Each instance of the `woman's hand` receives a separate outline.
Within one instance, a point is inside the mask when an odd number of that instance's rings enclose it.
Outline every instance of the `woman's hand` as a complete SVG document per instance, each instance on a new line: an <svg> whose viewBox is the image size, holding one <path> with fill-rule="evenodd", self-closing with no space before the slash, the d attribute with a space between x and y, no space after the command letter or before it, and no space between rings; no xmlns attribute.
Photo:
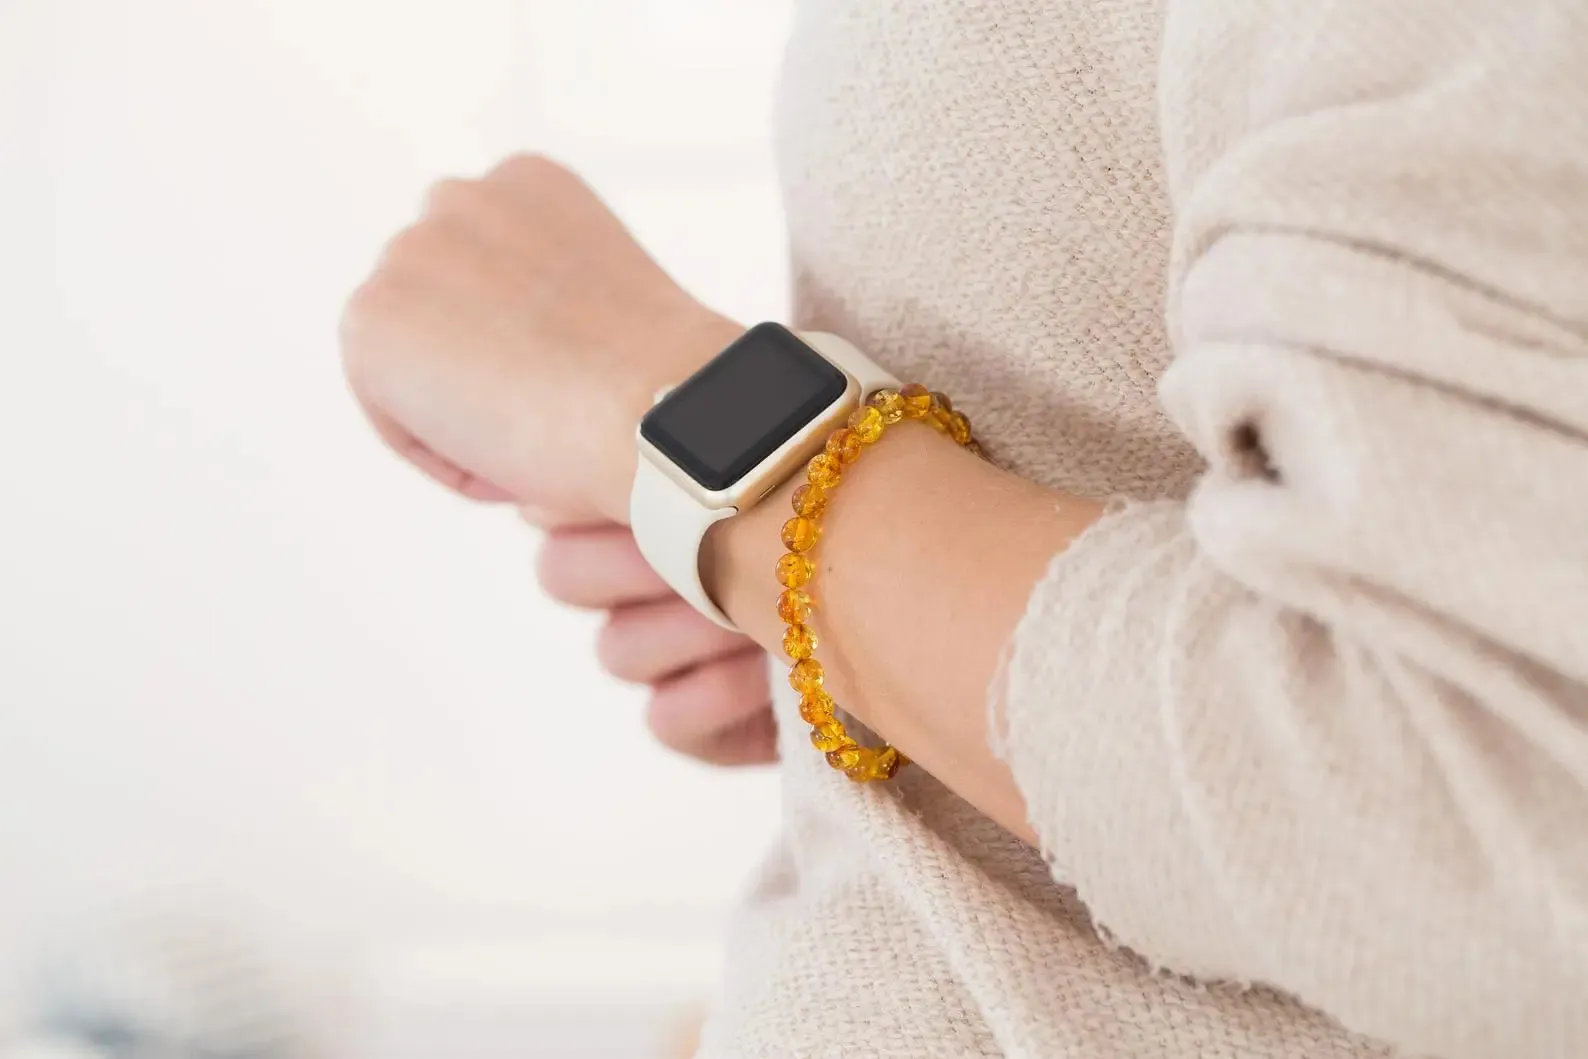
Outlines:
<svg viewBox="0 0 1588 1059"><path fill-rule="evenodd" d="M607 620L598 639L597 654L603 669L619 679L651 688L646 721L659 741L674 750L718 765L764 764L776 760L776 731L772 713L766 654L747 637L725 630L704 618L668 588L640 555L631 533L620 525L552 529L549 533L538 562L538 579L549 596L572 606L607 611ZM541 516L531 512L526 518L539 525Z"/></svg>
<svg viewBox="0 0 1588 1059"><path fill-rule="evenodd" d="M750 642L700 618L650 571L623 526L634 468L634 429L657 389L678 382L735 337L738 328L696 302L664 273L582 181L565 169L540 157L510 158L482 179L444 181L431 191L421 218L391 241L375 270L351 299L343 320L343 354L352 389L381 437L423 471L466 497L519 502L529 521L551 530L541 564L541 579L554 599L610 612L597 649L604 668L620 678L652 687L648 723L663 744L708 761L733 765L773 760L775 749L765 655Z"/></svg>
<svg viewBox="0 0 1588 1059"><path fill-rule="evenodd" d="M380 435L405 458L450 488L473 498L530 503L567 519L625 522L634 461L633 431L657 389L682 379L733 338L736 326L710 312L670 279L581 180L550 160L528 156L509 159L482 179L444 181L431 191L421 218L391 241L373 273L349 301L342 327L344 362L353 390Z"/></svg>

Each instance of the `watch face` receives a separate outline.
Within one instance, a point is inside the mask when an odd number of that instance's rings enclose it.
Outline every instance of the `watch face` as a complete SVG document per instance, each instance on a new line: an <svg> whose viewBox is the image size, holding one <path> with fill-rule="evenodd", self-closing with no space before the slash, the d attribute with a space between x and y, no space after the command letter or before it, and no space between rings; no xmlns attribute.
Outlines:
<svg viewBox="0 0 1588 1059"><path fill-rule="evenodd" d="M783 327L768 323L757 325L657 403L641 422L640 434L706 490L721 491L734 485L846 392L848 376Z"/></svg>

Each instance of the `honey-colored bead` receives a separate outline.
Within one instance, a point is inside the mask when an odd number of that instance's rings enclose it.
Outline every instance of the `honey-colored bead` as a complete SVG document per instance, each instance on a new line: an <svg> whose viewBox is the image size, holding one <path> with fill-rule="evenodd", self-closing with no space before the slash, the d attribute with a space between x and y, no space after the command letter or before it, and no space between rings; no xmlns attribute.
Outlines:
<svg viewBox="0 0 1588 1059"><path fill-rule="evenodd" d="M875 761L880 752L877 748L863 747L857 747L859 752L853 764L843 766L843 770L850 779L860 783L870 780Z"/></svg>
<svg viewBox="0 0 1588 1059"><path fill-rule="evenodd" d="M948 433L949 425L949 419L953 412L953 407L947 396L937 392L930 392L931 405L930 410L924 418L927 423L940 432Z"/></svg>
<svg viewBox="0 0 1588 1059"><path fill-rule="evenodd" d="M785 632L782 643L784 653L794 662L810 658L816 648L816 638L806 624L792 624Z"/></svg>
<svg viewBox="0 0 1588 1059"><path fill-rule="evenodd" d="M868 405L877 409L882 416L885 425L893 425L905 418L905 409L904 402L899 392L891 389L882 389L871 394L867 401Z"/></svg>
<svg viewBox="0 0 1588 1059"><path fill-rule="evenodd" d="M807 723L816 726L831 723L834 718L835 702L823 691L819 689L805 693L802 697L799 709L801 718Z"/></svg>
<svg viewBox="0 0 1588 1059"><path fill-rule="evenodd" d="M776 575L778 582L788 588L799 588L810 582L814 572L814 563L807 556L791 552L782 556L776 565Z"/></svg>
<svg viewBox="0 0 1588 1059"><path fill-rule="evenodd" d="M882 412L867 404L855 410L848 419L848 426L865 444L874 443L883 433L885 426Z"/></svg>
<svg viewBox="0 0 1588 1059"><path fill-rule="evenodd" d="M839 461L823 453L812 458L807 465L807 479L809 483L825 490L829 490L840 484L842 473L842 466Z"/></svg>
<svg viewBox="0 0 1588 1059"><path fill-rule="evenodd" d="M972 435L971 427L968 418L961 412L955 411L950 413L947 422L948 433L957 444L966 445L971 439Z"/></svg>
<svg viewBox="0 0 1588 1059"><path fill-rule="evenodd" d="M841 724L835 720L814 726L810 736L810 741L817 750L828 753L855 745Z"/></svg>
<svg viewBox="0 0 1588 1059"><path fill-rule="evenodd" d="M830 766L839 770L847 770L860 764L864 753L859 746L846 746L826 753L826 758Z"/></svg>
<svg viewBox="0 0 1588 1059"><path fill-rule="evenodd" d="M785 590L778 598L777 613L783 621L792 625L802 624L808 621L811 613L811 598L805 590L795 588Z"/></svg>
<svg viewBox="0 0 1588 1059"><path fill-rule="evenodd" d="M782 543L792 552L808 552L814 547L819 536L819 528L816 522L802 517L797 517L787 521L783 524L781 536Z"/></svg>
<svg viewBox="0 0 1588 1059"><path fill-rule="evenodd" d="M830 435L825 446L825 455L845 465L854 463L860 456L864 446L858 435L848 428L839 428Z"/></svg>
<svg viewBox="0 0 1588 1059"><path fill-rule="evenodd" d="M978 442L973 439L965 445L966 449L974 455L985 460L987 457L983 448Z"/></svg>
<svg viewBox="0 0 1588 1059"><path fill-rule="evenodd" d="M845 769L846 775L853 781L858 783L887 781L908 761L892 747L883 747L868 754L864 754L856 764Z"/></svg>
<svg viewBox="0 0 1588 1059"><path fill-rule="evenodd" d="M788 678L791 686L802 693L808 693L820 689L824 678L823 666L814 658L808 658L796 662L791 669Z"/></svg>
<svg viewBox="0 0 1588 1059"><path fill-rule="evenodd" d="M827 505L827 492L819 486L804 484L797 488L792 497L792 508L797 515L814 519L823 514Z"/></svg>
<svg viewBox="0 0 1588 1059"><path fill-rule="evenodd" d="M884 781L892 778L908 760L894 748L890 746L884 746L867 763L868 767L864 780L869 782L874 781Z"/></svg>
<svg viewBox="0 0 1588 1059"><path fill-rule="evenodd" d="M918 383L911 383L902 387L898 392L903 404L905 418L921 419L931 411L931 394L924 386Z"/></svg>

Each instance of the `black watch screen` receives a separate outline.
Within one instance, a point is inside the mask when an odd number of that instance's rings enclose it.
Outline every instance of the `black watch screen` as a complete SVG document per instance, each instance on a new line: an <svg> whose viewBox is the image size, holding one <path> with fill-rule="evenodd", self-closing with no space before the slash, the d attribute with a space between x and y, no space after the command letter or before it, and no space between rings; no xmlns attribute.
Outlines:
<svg viewBox="0 0 1588 1059"><path fill-rule="evenodd" d="M847 389L847 376L789 331L776 323L763 323L753 327L710 362L667 394L641 421L640 434L706 490L717 491L730 488L842 395Z"/></svg>

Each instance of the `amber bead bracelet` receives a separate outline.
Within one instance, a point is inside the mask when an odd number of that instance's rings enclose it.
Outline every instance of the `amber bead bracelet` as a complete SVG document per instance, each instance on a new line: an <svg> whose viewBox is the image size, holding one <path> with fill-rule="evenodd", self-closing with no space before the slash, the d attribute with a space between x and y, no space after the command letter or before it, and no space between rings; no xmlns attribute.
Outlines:
<svg viewBox="0 0 1588 1059"><path fill-rule="evenodd" d="M790 685L801 694L800 715L812 727L811 742L831 766L858 783L888 780L909 761L893 746L867 747L856 744L837 717L835 702L823 689L823 667L814 656L817 642L809 621L815 605L809 590L816 570L811 555L817 543L830 493L840 485L847 467L855 463L868 446L878 441L889 427L907 420L920 420L979 456L983 452L972 436L969 420L953 408L947 397L914 383L897 389L881 389L869 395L865 403L851 414L846 425L828 435L823 453L811 458L806 469L806 482L796 489L791 500L795 516L782 525L781 539L788 552L779 559L775 572L782 589L777 605L778 616L788 625L781 646L793 663L789 676Z"/></svg>

